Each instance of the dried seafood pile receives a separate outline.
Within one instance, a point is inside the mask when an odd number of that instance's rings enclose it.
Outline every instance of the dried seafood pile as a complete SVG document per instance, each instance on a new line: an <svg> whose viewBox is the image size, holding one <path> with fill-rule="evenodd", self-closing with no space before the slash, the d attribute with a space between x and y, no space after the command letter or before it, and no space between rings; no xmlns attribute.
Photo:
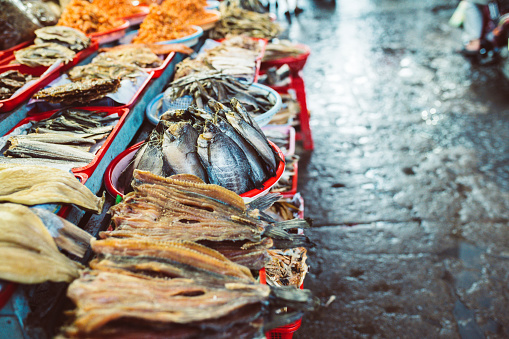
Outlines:
<svg viewBox="0 0 509 339"><path fill-rule="evenodd" d="M250 270L262 267L266 261L268 244L260 245L264 236L274 235L289 239L285 229L290 228L289 224L270 224L261 220L259 210L269 206L274 197L256 201L256 206L246 206L239 196L221 187L205 184L192 175L180 175L169 178L158 177L148 172L135 171L134 191L126 196L123 202L111 208L115 230L100 233L102 240L92 241L92 249L96 256L90 263L91 270L84 271L69 287L67 295L76 305L71 323L62 329L63 336L70 338L124 338L128 337L173 338L258 338L269 328L289 322L301 316L298 312L278 323L268 324L263 317L268 311L289 303L301 310L311 310L317 302L307 291L270 288L266 285L257 284ZM216 245L218 251L193 241ZM221 252L231 243L229 250Z"/></svg>
<svg viewBox="0 0 509 339"><path fill-rule="evenodd" d="M269 210L265 211L269 216L278 221L290 220L295 218L299 216L300 208L296 202L291 199L284 198L277 201L271 206Z"/></svg>
<svg viewBox="0 0 509 339"><path fill-rule="evenodd" d="M171 107L173 102L178 100L183 97L190 96L193 105L200 109L206 109L208 101L211 99L215 100L225 105L229 104L230 100L234 97L242 104L247 112L251 115L263 114L272 108L276 102L271 102L272 98L267 92L242 82L231 76L227 76L220 73L210 73L192 74L173 81L168 89L164 92L163 101L163 110Z"/></svg>
<svg viewBox="0 0 509 339"><path fill-rule="evenodd" d="M260 46L257 41L245 36L237 36L224 40L219 46L209 49L204 52L199 54L195 59L188 58L176 65L175 80L194 73L205 72L219 71L223 74L230 75L239 78L253 80L255 75L257 58L260 54Z"/></svg>
<svg viewBox="0 0 509 339"><path fill-rule="evenodd" d="M5 100L10 98L16 91L22 87L29 81L35 79L31 75L27 74L20 73L19 71L14 70L10 70L0 74L0 100Z"/></svg>
<svg viewBox="0 0 509 339"><path fill-rule="evenodd" d="M72 168L85 166L93 160L96 142L105 138L112 131L113 125L119 118L116 114L109 116L104 112L73 109L64 109L57 112L50 117L37 122L32 125L26 135L15 135L8 138L8 147L4 154L7 158L0 159L0 163L17 163L19 159L25 159L30 158L43 165L48 161L53 162L46 165L58 164L60 168Z"/></svg>
<svg viewBox="0 0 509 339"><path fill-rule="evenodd" d="M126 47L122 45L118 46L121 48L114 48L108 51L100 53L98 56L93 59L93 64L101 64L105 65L118 63L119 64L132 65L145 68L155 68L160 66L163 62L149 47L142 44L133 44Z"/></svg>
<svg viewBox="0 0 509 339"><path fill-rule="evenodd" d="M216 15L206 11L205 8L207 5L207 0L164 0L160 7L165 11L176 17L178 17L181 22L191 25L198 25L202 22Z"/></svg>
<svg viewBox="0 0 509 339"><path fill-rule="evenodd" d="M133 39L133 43L151 43L177 39L186 36L188 36L196 32L196 29L181 21L178 15L166 12L161 6L155 4L151 4L149 13L140 26L137 36Z"/></svg>
<svg viewBox="0 0 509 339"><path fill-rule="evenodd" d="M77 52L87 48L90 44L90 39L78 30L67 27L60 27L54 26L39 29L35 31L37 37L32 45L26 48L14 52L15 57L17 62L31 67L44 66L50 66L57 61L61 60L65 63L72 61Z"/></svg>
<svg viewBox="0 0 509 339"><path fill-rule="evenodd" d="M263 57L263 61L269 61L284 58L292 57L296 57L306 52L306 51L298 46L299 45L294 44L288 40L279 40L275 42L270 42L267 46Z"/></svg>
<svg viewBox="0 0 509 339"><path fill-rule="evenodd" d="M271 21L269 14L261 14L241 8L235 4L222 3L220 8L221 14L221 18L214 28L211 32L211 37L214 39L219 39L227 37L229 34L238 35L246 35L251 37L260 38L271 39L277 36L282 30L279 24Z"/></svg>
<svg viewBox="0 0 509 339"><path fill-rule="evenodd" d="M73 0L67 4L67 5L63 11L57 25L62 26L72 27L86 34L102 32L113 29L121 24L121 22L113 17L109 16L103 9L85 0Z"/></svg>
<svg viewBox="0 0 509 339"><path fill-rule="evenodd" d="M112 93L117 91L121 84L119 79L99 79L95 80L85 80L73 82L67 84L51 87L41 90L34 95L35 98L47 101L51 103L72 104L78 103L87 104L91 101L101 99L109 93Z"/></svg>
<svg viewBox="0 0 509 339"><path fill-rule="evenodd" d="M141 13L141 10L136 6L134 6L131 0L93 0L92 3L94 5L102 11L106 13L109 17L116 18L123 18L135 15Z"/></svg>
<svg viewBox="0 0 509 339"><path fill-rule="evenodd" d="M289 286L300 287L303 283L306 274L308 270L306 263L307 255L306 257L307 249L301 247L283 250L278 249L272 250L268 250L270 257L270 261L266 266L267 284L275 286Z"/></svg>
<svg viewBox="0 0 509 339"><path fill-rule="evenodd" d="M186 110L169 111L162 116L160 122L137 153L134 160L125 172L124 190L131 179L133 169L145 170L167 177L171 175L184 173L196 175L206 182L219 185L240 194L255 188L262 188L264 183L267 179L276 175L277 168L281 160L278 155L270 145L265 136L256 123L249 115L241 104L234 98L231 102L232 109L212 100L209 104L216 111L214 115L192 107Z"/></svg>
<svg viewBox="0 0 509 339"><path fill-rule="evenodd" d="M41 204L53 203L60 204L72 204L89 211L100 213L104 202L104 198L99 198L92 193L89 189L82 184L71 174L65 171L49 167L34 165L4 164L0 164L0 202L9 202L22 204L30 206Z"/></svg>

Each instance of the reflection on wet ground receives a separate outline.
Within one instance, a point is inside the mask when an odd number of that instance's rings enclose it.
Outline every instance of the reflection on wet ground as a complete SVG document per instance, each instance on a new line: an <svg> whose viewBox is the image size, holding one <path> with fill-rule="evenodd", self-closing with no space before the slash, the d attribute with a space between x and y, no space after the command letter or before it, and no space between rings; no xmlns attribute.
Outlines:
<svg viewBox="0 0 509 339"><path fill-rule="evenodd" d="M293 17L287 36L311 46L313 52L304 71L316 149L310 153L303 152L299 166L299 189L306 200L306 215L315 221L311 238L318 246L310 252L311 273L304 283L326 303L332 295L337 298L326 307L307 316L293 338L389 337L464 338L505 338L509 337L509 107L509 85L496 66L473 66L453 51L460 46L460 32L446 25L458 1L450 0L364 0L354 1L309 0L298 2L306 10L299 17Z"/></svg>

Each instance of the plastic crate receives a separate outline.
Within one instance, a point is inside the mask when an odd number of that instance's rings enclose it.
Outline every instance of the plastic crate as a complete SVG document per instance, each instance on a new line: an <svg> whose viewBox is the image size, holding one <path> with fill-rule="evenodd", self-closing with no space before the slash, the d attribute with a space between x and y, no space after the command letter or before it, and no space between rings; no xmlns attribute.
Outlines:
<svg viewBox="0 0 509 339"><path fill-rule="evenodd" d="M288 57L276 59L268 61L261 62L261 69L264 70L273 67L279 68L285 64L287 64L293 74L298 74L299 71L303 69L310 54L311 50L307 45L301 44L297 44L296 46L304 50L305 52L295 57Z"/></svg>

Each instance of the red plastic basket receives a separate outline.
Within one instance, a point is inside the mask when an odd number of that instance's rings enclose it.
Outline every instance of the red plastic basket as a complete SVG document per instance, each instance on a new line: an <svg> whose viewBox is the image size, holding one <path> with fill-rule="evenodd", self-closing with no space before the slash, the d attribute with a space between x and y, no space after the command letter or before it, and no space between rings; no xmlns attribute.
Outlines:
<svg viewBox="0 0 509 339"><path fill-rule="evenodd" d="M267 61L261 62L261 69L264 70L272 67L276 67L278 68L286 64L288 65L292 73L296 74L303 69L310 54L311 50L307 45L301 44L297 44L296 46L306 51L305 52L295 57L288 57Z"/></svg>
<svg viewBox="0 0 509 339"><path fill-rule="evenodd" d="M120 192L117 188L117 182L119 175L119 169L123 170L124 164L129 162L143 143L143 141L130 147L118 155L110 164L107 168L104 175L104 181L107 191L114 197L119 196L123 197L123 192ZM240 194L244 199L252 200L257 197L262 195L266 192L279 180L283 173L285 167L284 156L276 145L269 141L271 145L277 152L283 161L280 161L275 176L267 180L264 184L265 189L262 190L256 189Z"/></svg>

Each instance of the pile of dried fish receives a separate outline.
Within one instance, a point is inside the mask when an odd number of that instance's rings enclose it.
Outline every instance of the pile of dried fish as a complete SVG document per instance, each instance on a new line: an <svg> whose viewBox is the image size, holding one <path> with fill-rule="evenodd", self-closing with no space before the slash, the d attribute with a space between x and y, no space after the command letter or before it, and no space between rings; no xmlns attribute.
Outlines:
<svg viewBox="0 0 509 339"><path fill-rule="evenodd" d="M251 11L259 13L264 13L268 12L268 8L264 5L258 0L225 0L224 3L228 5L231 5L239 7L249 11Z"/></svg>
<svg viewBox="0 0 509 339"><path fill-rule="evenodd" d="M286 157L285 160L286 165L285 170L282 176L278 182L271 188L271 193L279 193L291 191L292 187L295 173L295 166L298 162L299 158L297 155L291 155L293 156Z"/></svg>
<svg viewBox="0 0 509 339"><path fill-rule="evenodd" d="M137 49L142 47L146 47L153 53L157 55L164 55L168 54L172 52L177 52L188 55L193 53L195 51L187 46L183 44L176 43L172 44L166 44L148 43L144 44L140 43L134 44L122 44L112 47L103 47L99 49L100 53L104 52L108 52L121 53L120 51L122 50ZM137 60L136 63L141 61Z"/></svg>
<svg viewBox="0 0 509 339"><path fill-rule="evenodd" d="M58 282L62 281L69 282L78 277L80 265L60 253L51 235L39 217L28 208L17 204L6 203L0 205L0 258L0 279L26 284L34 284L49 281ZM17 177L20 181L25 179Z"/></svg>
<svg viewBox="0 0 509 339"><path fill-rule="evenodd" d="M279 129L265 128L267 129L263 129L265 136L275 144L276 144L283 154L286 154L288 150L289 146L289 138L288 134L284 131L278 130Z"/></svg>
<svg viewBox="0 0 509 339"><path fill-rule="evenodd" d="M238 101L234 97L231 101L232 110L217 102L210 101L211 108L217 111L215 115L191 107L187 110L170 111L163 115L158 125L137 153L134 159L125 172L124 190L131 178L130 174L135 169L146 170L167 177L174 174L194 174L206 182L219 185L240 194L255 188L263 188L264 183L269 178L275 176L280 160L279 156L269 144L264 134Z"/></svg>
<svg viewBox="0 0 509 339"><path fill-rule="evenodd" d="M234 3L222 3L220 7L221 14L221 18L214 28L211 32L211 38L216 39L226 38L229 34L238 35L245 35L258 38L272 39L278 35L282 30L278 23L272 22L269 14L261 14L251 11L243 9Z"/></svg>
<svg viewBox="0 0 509 339"><path fill-rule="evenodd" d="M239 81L231 76L227 76L216 72L210 73L192 74L173 81L168 89L164 92L163 101L163 109L171 107L171 103L185 96L189 96L193 99L192 104L203 110L210 99L214 99L227 106L233 97L237 98L251 115L262 114L271 109L275 103L268 92L259 89L255 87Z"/></svg>
<svg viewBox="0 0 509 339"><path fill-rule="evenodd" d="M249 79L251 81L254 79L256 67L256 60L260 53L260 46L256 41L248 37L239 36L235 36L224 41L218 46L207 50L199 55L194 59L188 58L176 65L175 80L193 73L219 71L223 74L230 75L239 78Z"/></svg>
<svg viewBox="0 0 509 339"><path fill-rule="evenodd" d="M275 220L278 221L290 220L298 217L300 210L299 206L293 201L289 201L292 199L282 199L277 201L271 206L269 210L265 211L267 214Z"/></svg>
<svg viewBox="0 0 509 339"><path fill-rule="evenodd" d="M146 73L141 68L133 64L118 61L117 63L110 60L94 59L91 63L86 65L73 67L68 73L69 78L73 81L92 80L98 79L109 80L118 79L135 78Z"/></svg>
<svg viewBox="0 0 509 339"><path fill-rule="evenodd" d="M26 135L14 135L8 138L9 147L3 154L9 158L0 158L0 163L20 163L16 158L24 159L28 158L41 160L36 163L45 165L46 160L53 161L47 165L51 167L56 162L59 168L72 168L85 166L93 160L95 156L91 150L98 140L104 139L114 127L112 126L119 118L116 114L109 116L105 112L74 109L63 109L58 111L50 117L37 122L32 125Z"/></svg>
<svg viewBox="0 0 509 339"><path fill-rule="evenodd" d="M34 44L39 45L46 43L55 43L61 45L70 49L76 52L80 51L90 46L91 41L87 36L80 31L73 28L62 26L51 26L47 27L41 28L35 31L36 37Z"/></svg>
<svg viewBox="0 0 509 339"><path fill-rule="evenodd" d="M307 250L301 246L297 248L282 250L277 249L275 250L268 250L271 260L266 266L267 284L275 286L291 286L300 287L303 283L306 274L308 270L306 263L307 255L306 257Z"/></svg>
<svg viewBox="0 0 509 339"><path fill-rule="evenodd" d="M288 94L281 94L282 102L282 108L274 115L269 124L274 125L281 125L292 124L292 126L296 126L299 124L299 120L297 118L301 111L300 104L294 95Z"/></svg>
<svg viewBox="0 0 509 339"><path fill-rule="evenodd" d="M93 59L93 64L110 64L115 63L131 65L146 68L154 68L159 66L162 64L162 60L158 57L156 53L152 52L150 48L141 44L135 44L133 45L128 45L131 47L126 47L114 49L107 52L100 53L98 56Z"/></svg>
<svg viewBox="0 0 509 339"><path fill-rule="evenodd" d="M166 11L160 6L156 4L151 4L149 13L140 26L137 36L133 39L133 43L152 43L176 39L196 33L196 29L192 27L187 23L181 21L178 15Z"/></svg>
<svg viewBox="0 0 509 339"><path fill-rule="evenodd" d="M120 25L122 22L110 16L99 7L85 0L73 0L67 4L67 5L63 11L57 25L71 27L81 31L86 34L88 34L110 30Z"/></svg>
<svg viewBox="0 0 509 339"><path fill-rule="evenodd" d="M279 244L288 244L293 247L306 244L307 239L300 236L289 234L286 229L309 227L305 220L293 220L275 224L271 224L260 219L263 215L259 211L268 208L273 201L278 199L278 196L269 196L246 206L240 196L220 186L203 183L199 178L191 175L178 175L167 178L160 177L148 172L135 170L133 184L134 191L126 195L123 202L111 208L112 220L116 226L114 230L99 233L101 238L148 238L159 241L181 240L202 242L207 246L220 252L229 259L253 269L263 268L267 258L267 249L273 245L273 241Z"/></svg>
<svg viewBox="0 0 509 339"><path fill-rule="evenodd" d="M87 104L94 100L101 99L109 93L113 93L117 91L121 83L119 79L96 79L94 80L85 80L73 82L59 86L55 86L44 89L41 90L34 95L35 98L45 100L51 103L73 104L76 103Z"/></svg>
<svg viewBox="0 0 509 339"><path fill-rule="evenodd" d="M0 202L12 202L31 206L34 205L50 203L65 204L73 204L83 209L95 212L100 214L104 202L104 198L99 198L77 180L74 175L64 171L49 167L32 165L4 164L0 164Z"/></svg>
<svg viewBox="0 0 509 339"><path fill-rule="evenodd" d="M270 42L267 46L263 57L263 61L269 61L284 58L292 57L296 57L306 52L307 51L293 43L288 40L279 40Z"/></svg>
<svg viewBox="0 0 509 339"><path fill-rule="evenodd" d="M10 70L0 74L0 100L4 100L10 98L16 91L22 87L29 81L33 80L32 75L20 73L19 71L14 70Z"/></svg>
<svg viewBox="0 0 509 339"><path fill-rule="evenodd" d="M50 66L57 61L60 60L65 63L72 61L76 53L70 49L62 45L55 43L42 43L40 44L32 45L14 52L15 57L17 62L31 67L44 66Z"/></svg>

